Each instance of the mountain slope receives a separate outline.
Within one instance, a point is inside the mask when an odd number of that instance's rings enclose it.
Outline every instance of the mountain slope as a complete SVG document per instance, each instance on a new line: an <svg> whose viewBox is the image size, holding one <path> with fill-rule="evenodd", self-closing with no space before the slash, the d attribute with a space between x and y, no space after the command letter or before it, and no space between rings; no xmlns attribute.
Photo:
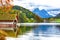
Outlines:
<svg viewBox="0 0 60 40"><path fill-rule="evenodd" d="M19 22L26 22L30 23L33 22L31 23L36 22L42 22L44 20L42 19L30 11L29 10L19 6L13 6L13 8L11 9L18 10L20 11ZM37 20L37 18L38 18L38 19Z"/></svg>

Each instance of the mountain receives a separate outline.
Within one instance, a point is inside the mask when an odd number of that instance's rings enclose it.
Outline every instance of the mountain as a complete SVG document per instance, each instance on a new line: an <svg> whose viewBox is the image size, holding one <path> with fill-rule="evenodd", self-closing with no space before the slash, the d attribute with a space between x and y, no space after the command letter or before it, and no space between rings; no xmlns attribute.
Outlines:
<svg viewBox="0 0 60 40"><path fill-rule="evenodd" d="M43 19L36 15L32 12L27 9L26 9L20 6L12 6L12 7L6 7L6 6L0 7L0 16L2 16L2 17L0 17L0 20L1 18L9 20L8 19L13 19L15 15L12 15L10 16L10 14L15 14L18 13L18 21L19 23L38 23L38 22L43 22ZM24 34L26 32L34 28L35 26L34 27L31 27L31 26L27 27L26 26L20 26L20 27L18 27L18 34L20 35L20 34ZM16 32L12 33L12 31L11 32L10 31L7 31L7 32L9 35L14 36L14 34ZM36 26L37 27L37 26ZM15 31L15 30L14 30ZM15 35L16 36L16 35Z"/></svg>
<svg viewBox="0 0 60 40"><path fill-rule="evenodd" d="M47 11L43 9L41 10L40 10L37 8L36 7L33 11L33 13L34 13L40 17L43 18L49 18L53 16L49 15Z"/></svg>
<svg viewBox="0 0 60 40"><path fill-rule="evenodd" d="M49 9L46 11L60 11L60 9Z"/></svg>
<svg viewBox="0 0 60 40"><path fill-rule="evenodd" d="M12 9L15 10L19 10L19 23L38 23L43 22L43 19L38 16L32 12L27 9L24 8L20 6L13 6ZM34 28L35 26L34 27L30 27L29 25L29 27L23 26L24 27L20 26L19 31L19 35L22 34L23 34L28 31ZM36 27L37 27L37 26L36 25Z"/></svg>
<svg viewBox="0 0 60 40"><path fill-rule="evenodd" d="M60 12L59 14L54 17L56 18L60 18Z"/></svg>
<svg viewBox="0 0 60 40"><path fill-rule="evenodd" d="M31 23L36 22L42 22L43 20L43 19L36 15L32 12L27 9L24 8L20 6L13 6L12 9L17 10L19 10L20 11L19 22L23 22L21 23L26 22L28 23L33 22Z"/></svg>

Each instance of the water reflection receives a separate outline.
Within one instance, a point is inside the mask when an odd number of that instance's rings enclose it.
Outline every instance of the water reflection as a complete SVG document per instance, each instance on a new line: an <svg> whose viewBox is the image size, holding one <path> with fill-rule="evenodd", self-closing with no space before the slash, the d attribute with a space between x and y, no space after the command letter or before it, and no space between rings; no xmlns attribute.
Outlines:
<svg viewBox="0 0 60 40"><path fill-rule="evenodd" d="M55 25L57 26L53 25L54 26L50 25L42 25L38 26L38 27L34 29L34 36L47 36L45 37L56 35L60 35L60 25Z"/></svg>

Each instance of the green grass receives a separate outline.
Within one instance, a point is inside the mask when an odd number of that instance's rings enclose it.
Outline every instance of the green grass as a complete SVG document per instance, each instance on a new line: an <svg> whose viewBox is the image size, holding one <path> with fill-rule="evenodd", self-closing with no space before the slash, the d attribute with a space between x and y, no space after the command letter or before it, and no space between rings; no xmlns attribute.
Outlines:
<svg viewBox="0 0 60 40"><path fill-rule="evenodd" d="M60 23L60 17L59 19L55 19L55 22Z"/></svg>

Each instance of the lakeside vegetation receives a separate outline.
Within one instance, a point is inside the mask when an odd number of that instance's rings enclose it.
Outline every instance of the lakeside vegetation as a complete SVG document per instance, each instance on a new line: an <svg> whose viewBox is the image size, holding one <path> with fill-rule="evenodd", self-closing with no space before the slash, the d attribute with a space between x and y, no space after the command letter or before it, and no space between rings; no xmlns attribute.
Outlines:
<svg viewBox="0 0 60 40"><path fill-rule="evenodd" d="M12 20L13 19L14 20L16 16L17 12L18 14L18 22L21 23L34 23L43 22L43 19L42 19L27 9L24 8L19 6L13 6L9 7L3 6L5 7L0 7L0 20ZM20 26L17 31L18 31L17 35L22 35L27 32L33 29L34 28L29 26L29 27L24 26ZM16 37L16 33L15 35L16 32L10 31L6 30L8 31L4 30L6 31L3 30L7 35L12 37Z"/></svg>
<svg viewBox="0 0 60 40"><path fill-rule="evenodd" d="M39 23L44 21L45 20L41 18L27 9L24 8L20 6L16 6L6 7L4 6L2 9L0 6L0 20L10 20L15 19L16 14L18 13L18 22L21 23ZM33 30L34 27L29 27L31 26L27 27L25 26L21 26L18 28L18 32L17 35L22 35L31 30ZM56 17L56 19L52 18L45 19L49 22L53 21L60 22L60 18ZM8 32L10 31L4 31L9 34L7 35L10 36L15 37L16 35L15 36L15 32L12 31ZM37 27L37 26L36 25L36 27ZM11 34L11 32L12 32L12 33Z"/></svg>
<svg viewBox="0 0 60 40"><path fill-rule="evenodd" d="M33 13L27 9L24 8L20 6L13 6L13 8L11 9L18 10L19 10L19 21L17 22L22 23L38 23L43 22L43 19L42 19L38 16ZM21 35L22 35L27 32L33 29L35 27L29 27L31 26L28 27L24 26L20 26L18 34Z"/></svg>

